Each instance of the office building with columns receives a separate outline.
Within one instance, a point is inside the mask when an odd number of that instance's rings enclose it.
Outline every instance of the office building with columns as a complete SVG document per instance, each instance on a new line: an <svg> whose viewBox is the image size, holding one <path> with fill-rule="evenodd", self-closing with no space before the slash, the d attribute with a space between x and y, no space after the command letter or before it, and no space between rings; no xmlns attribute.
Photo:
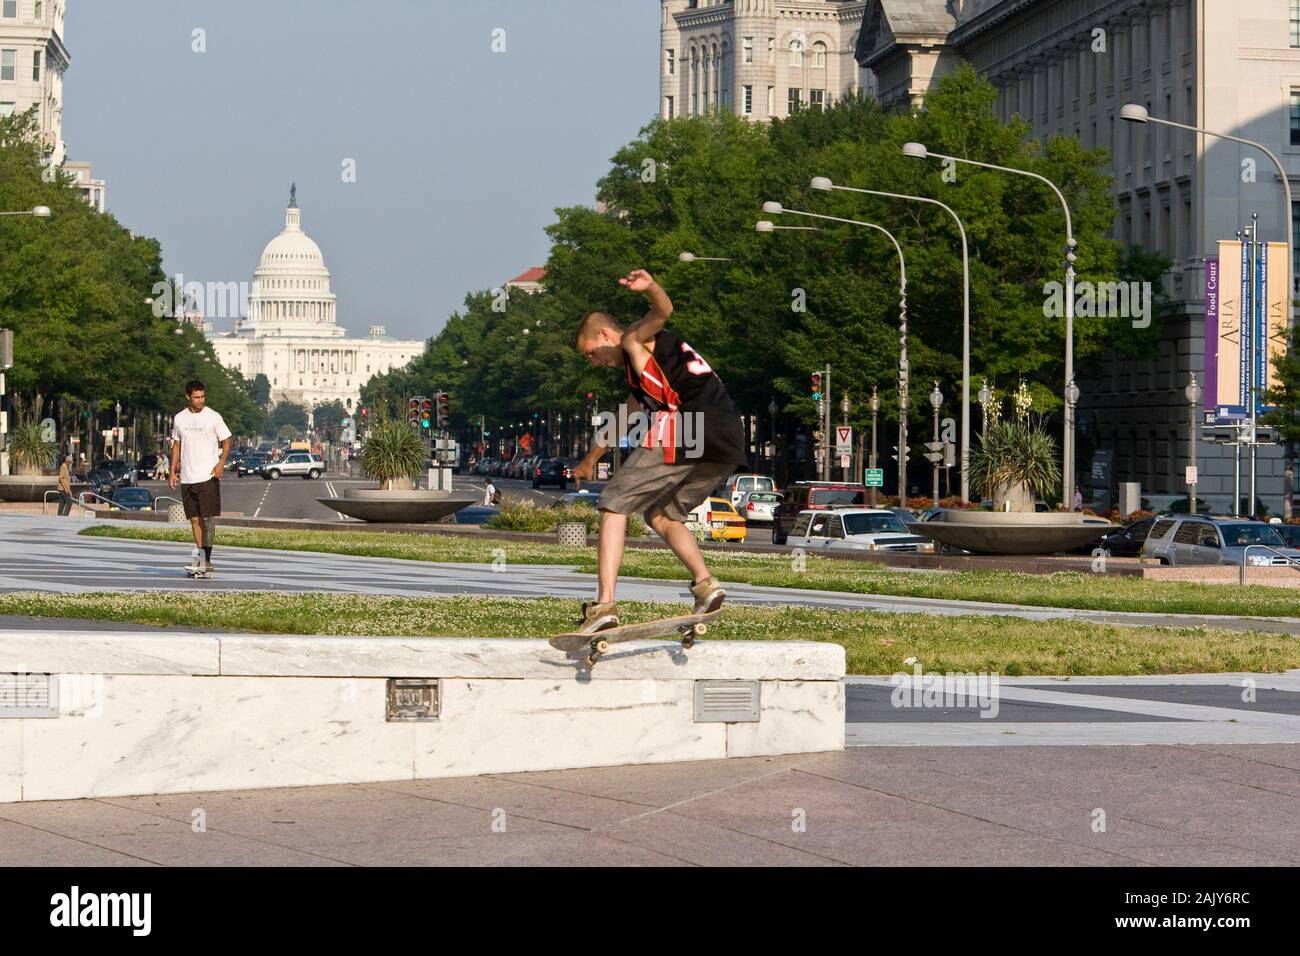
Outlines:
<svg viewBox="0 0 1300 956"><path fill-rule="evenodd" d="M1137 103L1155 117L1261 142L1279 157L1292 184L1300 175L1300 0L870 0L856 51L859 64L875 72L882 105L920 106L935 81L966 60L998 90L997 109L1003 121L1018 115L1044 143L1053 134L1077 138L1085 148L1107 147L1116 208L1114 239L1158 252L1173 262L1162 283L1168 307L1160 326L1159 354L1153 361L1110 357L1095 367L1078 370L1080 447L1111 450L1116 481L1138 481L1155 506L1187 491L1184 468L1189 462L1190 408L1184 392L1192 374L1205 383L1205 262L1258 213L1261 240L1285 241L1290 227L1280 176L1269 158L1257 148L1161 125L1129 122L1120 117L1121 106ZM1198 493L1217 509L1231 508L1234 487L1234 448L1197 441ZM1259 495L1274 514L1282 510L1285 486L1282 449L1272 445L1258 447ZM1089 460L1079 460L1079 485L1089 486ZM1056 199L1044 190L1044 208L1055 208Z"/></svg>
<svg viewBox="0 0 1300 956"><path fill-rule="evenodd" d="M355 411L362 385L373 376L405 365L425 350L426 342L390 338L383 325L372 325L366 338L349 338L345 329L337 324L335 295L330 291L330 275L318 245L302 230L295 188L285 213L285 227L264 249L252 282L245 317L236 320L234 332L216 332L208 320L208 338L220 362L250 379L263 373L270 383L272 403L290 402L308 408L338 400L350 411Z"/></svg>
<svg viewBox="0 0 1300 956"><path fill-rule="evenodd" d="M819 108L844 95L861 91L871 93L872 74L855 63L854 52L866 2L862 0L661 0L661 117L696 116L714 108L759 121L785 117L802 109Z"/></svg>

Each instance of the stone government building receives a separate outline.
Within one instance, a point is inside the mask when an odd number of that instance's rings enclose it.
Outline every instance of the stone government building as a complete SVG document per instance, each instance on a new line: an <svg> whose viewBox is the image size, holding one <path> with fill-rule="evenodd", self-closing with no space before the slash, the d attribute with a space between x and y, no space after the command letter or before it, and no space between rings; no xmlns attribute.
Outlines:
<svg viewBox="0 0 1300 956"><path fill-rule="evenodd" d="M234 333L208 332L208 337L221 364L239 370L247 380L264 373L270 383L272 403L290 402L311 409L320 404L340 400L349 412L356 411L361 386L374 375L402 366L425 351L425 341L402 341L388 337L382 325L371 325L367 339L347 338L346 330L336 324L336 298L330 290L330 275L318 245L302 230L295 188L285 213L285 228L266 245L254 275L245 318L236 320Z"/></svg>
<svg viewBox="0 0 1300 956"><path fill-rule="evenodd" d="M1157 507L1185 492L1189 410L1183 391L1193 370L1204 386L1204 260L1258 212L1262 240L1284 241L1287 225L1280 181L1269 159L1253 148L1165 127L1119 120L1119 108L1130 101L1146 107L1154 116L1260 141L1279 155L1293 183L1300 169L1300 0L741 0L662 0L661 116L694 115L712 107L763 121L858 89L886 105L920 107L933 84L965 59L999 90L997 108L1004 121L1019 114L1042 141L1057 133L1110 149L1116 208L1115 239L1162 253L1174 263L1163 282L1167 308L1156 362L1106 359L1090 378L1080 374L1079 445L1114 451L1113 481L1138 481ZM1233 448L1198 442L1199 494L1217 509L1230 509L1233 485ZM1278 445L1258 448L1259 492L1272 512L1280 512L1284 495L1283 455ZM1247 156L1257 162L1257 183L1242 183L1240 164ZM1095 28L1105 30L1105 52L1092 52ZM1078 466L1079 485L1089 486L1089 461Z"/></svg>

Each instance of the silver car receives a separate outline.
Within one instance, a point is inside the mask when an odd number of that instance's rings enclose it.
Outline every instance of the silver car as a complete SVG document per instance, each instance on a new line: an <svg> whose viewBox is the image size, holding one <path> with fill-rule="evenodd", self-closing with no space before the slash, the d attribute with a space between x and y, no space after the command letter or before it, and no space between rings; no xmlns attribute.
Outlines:
<svg viewBox="0 0 1300 956"><path fill-rule="evenodd" d="M791 547L810 549L841 549L932 554L934 550L934 542L927 537L911 533L892 510L861 508L834 508L823 510L806 510L799 514L786 542Z"/></svg>
<svg viewBox="0 0 1300 956"><path fill-rule="evenodd" d="M306 452L291 452L281 460L267 463L261 468L260 473L263 478L270 480L277 480L283 476L300 476L305 479L318 479L325 473L325 466L322 459Z"/></svg>
<svg viewBox="0 0 1300 956"><path fill-rule="evenodd" d="M1163 516L1155 522L1142 547L1141 556L1144 561L1176 566L1183 565L1241 565L1244 561L1250 566L1286 565L1300 562L1300 550L1289 547L1277 530L1266 524L1239 518L1195 516Z"/></svg>
<svg viewBox="0 0 1300 956"><path fill-rule="evenodd" d="M781 502L783 497L780 493L768 491L745 492L735 506L749 524L764 524L771 525L774 520L774 510Z"/></svg>

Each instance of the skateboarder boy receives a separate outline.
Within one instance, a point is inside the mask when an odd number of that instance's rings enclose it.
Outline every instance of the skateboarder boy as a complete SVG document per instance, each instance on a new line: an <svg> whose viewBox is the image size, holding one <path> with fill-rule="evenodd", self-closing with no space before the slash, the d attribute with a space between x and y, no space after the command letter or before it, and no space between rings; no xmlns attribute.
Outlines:
<svg viewBox="0 0 1300 956"><path fill-rule="evenodd" d="M202 382L196 379L186 383L188 406L174 417L172 437L171 466L168 480L169 488L174 490L179 477L185 514L190 519L196 547L204 552L204 567L195 562L194 570L210 573L214 570L211 562L213 521L221 512L219 481L231 448L231 433L220 414L205 405L205 389Z"/></svg>
<svg viewBox="0 0 1300 956"><path fill-rule="evenodd" d="M625 329L606 312L592 311L581 317L575 344L594 366L624 367L630 390L630 412L642 411L651 422L641 446L635 449L604 488L596 505L600 512L597 602L584 605L583 634L619 625L615 593L629 514L643 513L648 524L671 548L690 573L695 614L718 610L726 594L709 572L693 533L683 524L691 512L745 460L740 416L719 377L696 351L665 325L674 308L668 296L646 270L632 270L619 284L646 295L651 311ZM591 481L595 464L608 449L597 443L574 471L574 478Z"/></svg>

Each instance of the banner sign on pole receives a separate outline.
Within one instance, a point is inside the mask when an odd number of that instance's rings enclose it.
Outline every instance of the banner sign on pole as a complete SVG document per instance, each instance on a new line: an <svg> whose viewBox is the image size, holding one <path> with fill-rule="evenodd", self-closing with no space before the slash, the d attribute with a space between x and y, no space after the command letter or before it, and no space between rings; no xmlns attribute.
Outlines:
<svg viewBox="0 0 1300 956"><path fill-rule="evenodd" d="M1262 395L1264 389L1278 389L1280 384L1274 362L1287 349L1287 278L1286 243L1278 242L1252 244L1238 241L1219 241L1219 256L1206 259L1205 298L1205 422L1209 424L1237 422L1250 417L1253 383L1259 383L1254 398L1258 414L1269 410Z"/></svg>

